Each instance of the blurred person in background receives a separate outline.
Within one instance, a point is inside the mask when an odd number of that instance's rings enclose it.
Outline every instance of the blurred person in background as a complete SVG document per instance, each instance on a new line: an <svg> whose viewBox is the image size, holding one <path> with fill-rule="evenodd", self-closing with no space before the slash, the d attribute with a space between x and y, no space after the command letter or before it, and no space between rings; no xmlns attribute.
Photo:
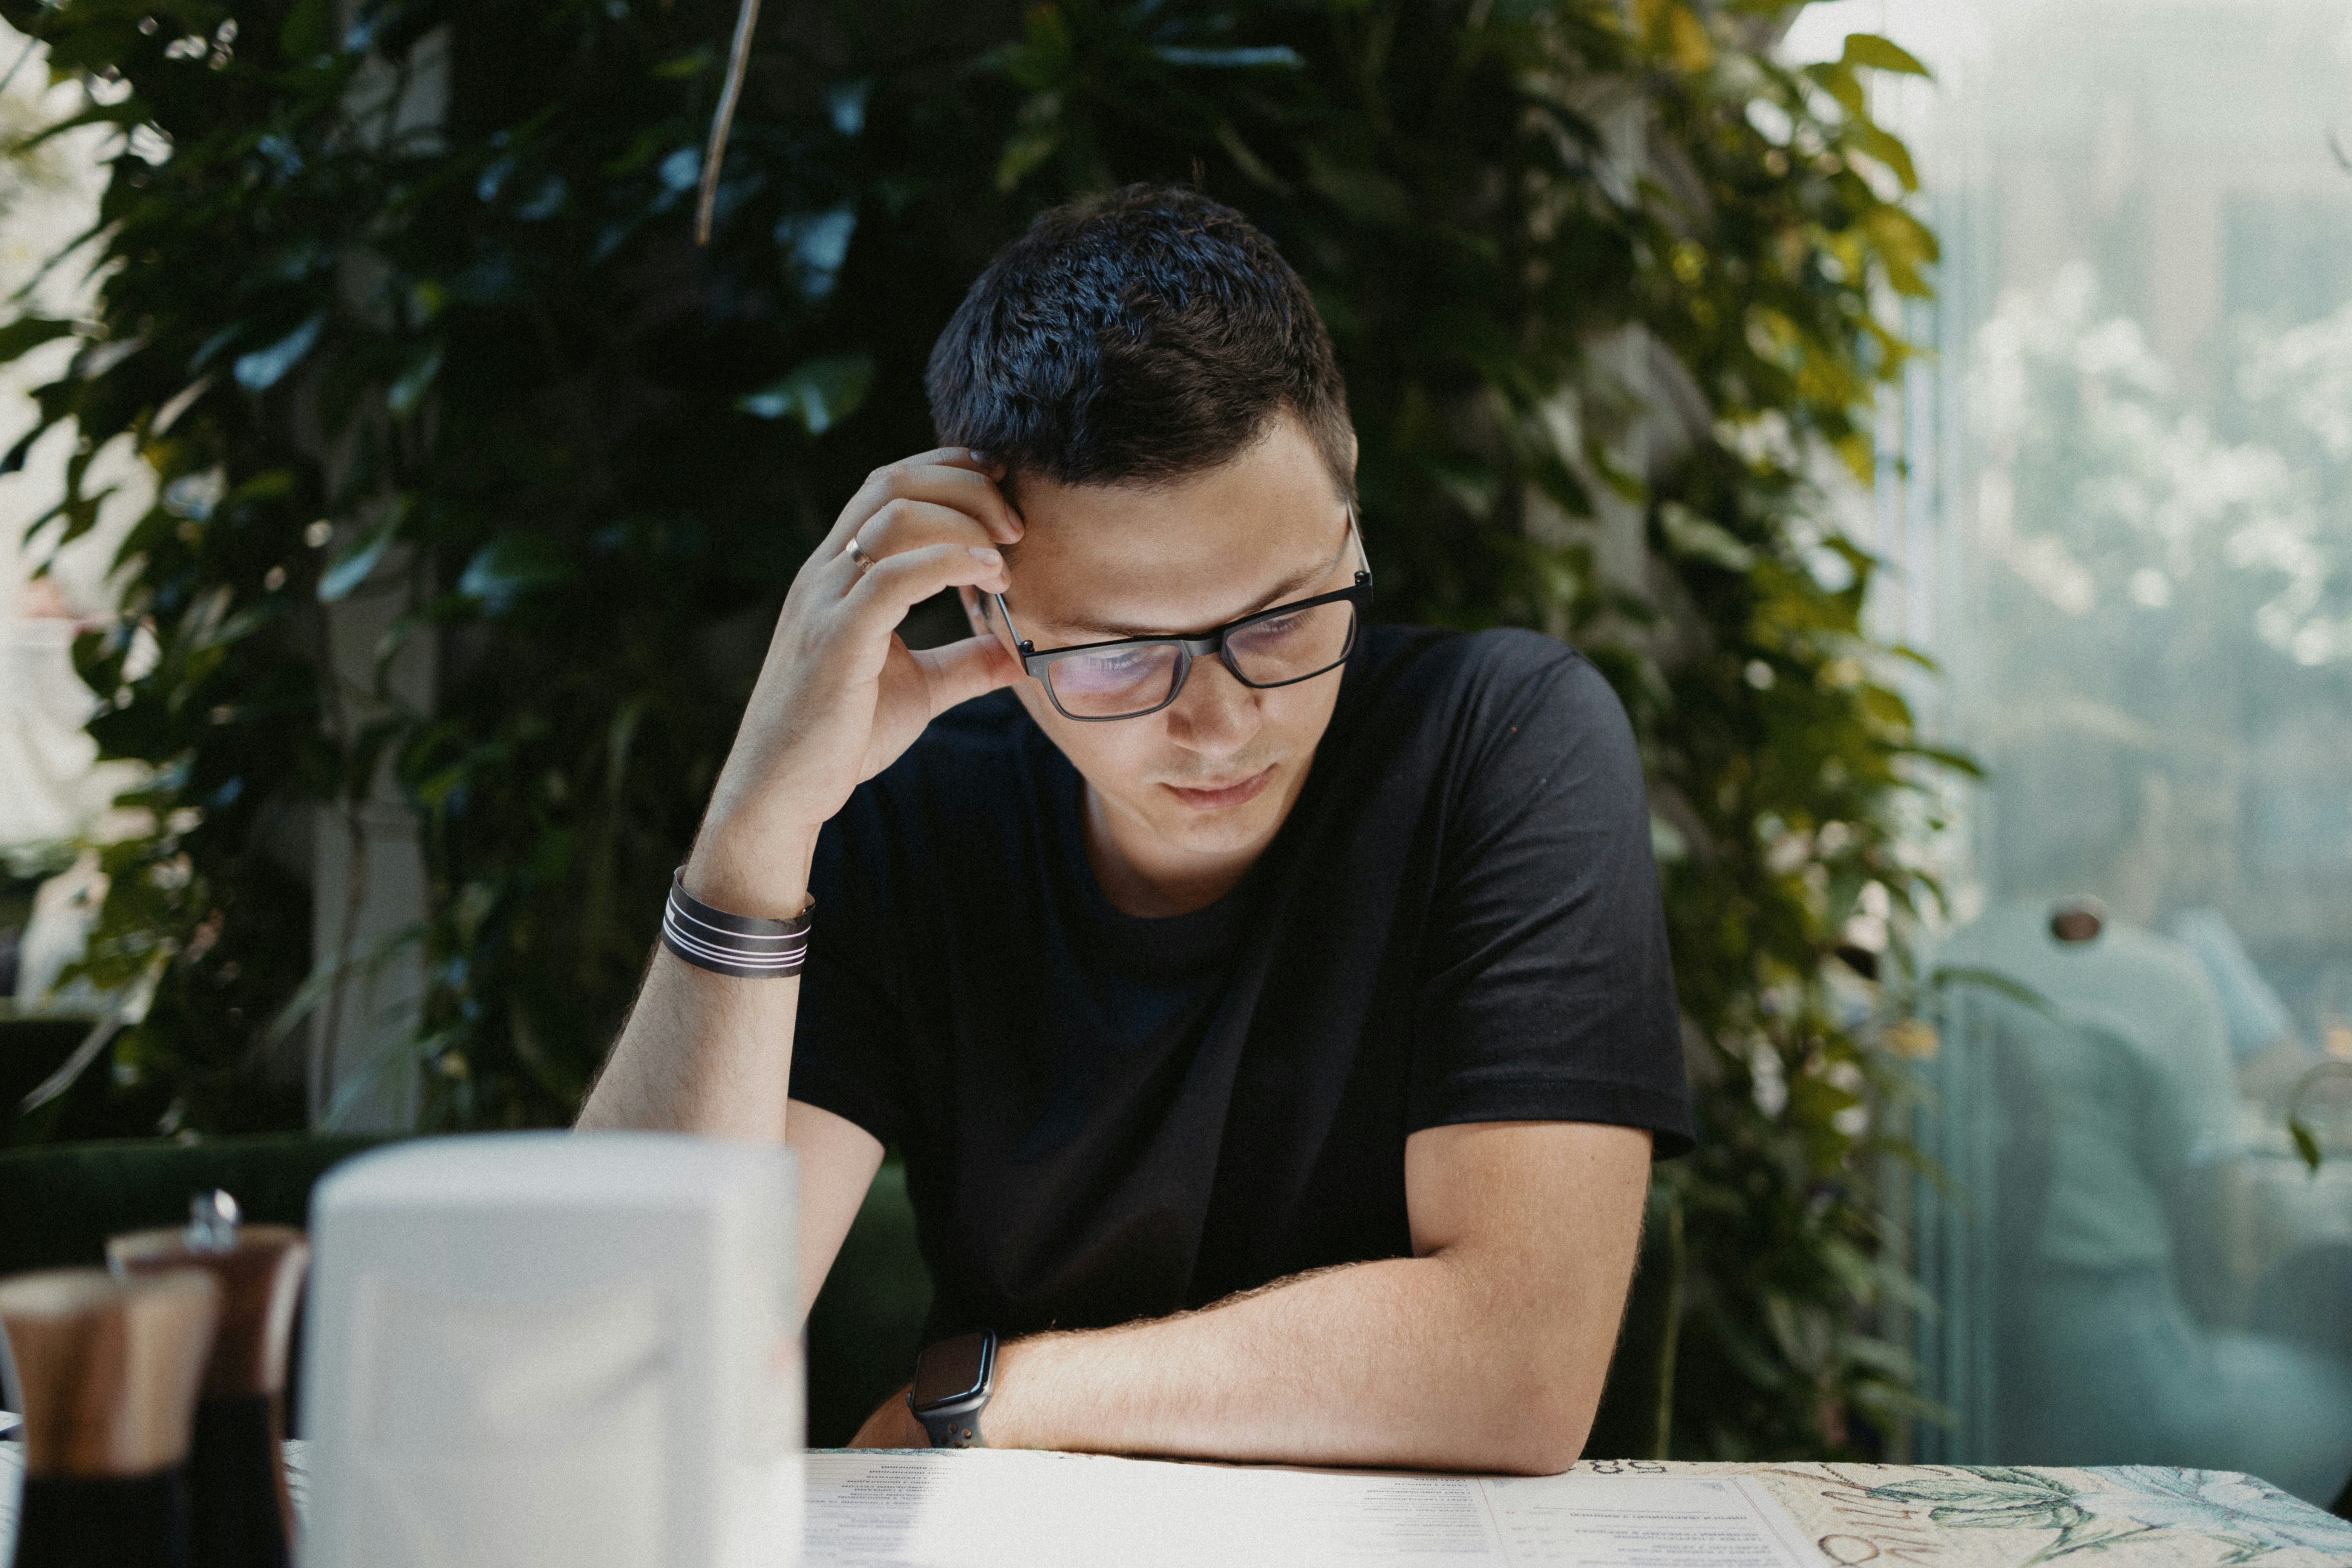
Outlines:
<svg viewBox="0 0 2352 1568"><path fill-rule="evenodd" d="M2292 1035L2287 1016L2226 929L2210 917L2183 922L2203 951L2109 915L2096 899L2043 893L2007 900L1954 935L1936 955L1938 966L1994 975L2007 986L1970 985L1969 1047L1991 1053L2000 1190L1987 1195L1995 1228L2000 1461L2027 1464L2143 1463L2247 1471L2325 1505L2352 1472L2352 1365L2326 1342L2237 1327L2252 1263L2244 1257L2246 1153L2239 1067ZM2145 858L2142 834L2078 858L2078 871L2101 860ZM2147 879L2145 865L2086 878L2126 889ZM2231 990L2217 987L2211 963L2222 963Z"/></svg>

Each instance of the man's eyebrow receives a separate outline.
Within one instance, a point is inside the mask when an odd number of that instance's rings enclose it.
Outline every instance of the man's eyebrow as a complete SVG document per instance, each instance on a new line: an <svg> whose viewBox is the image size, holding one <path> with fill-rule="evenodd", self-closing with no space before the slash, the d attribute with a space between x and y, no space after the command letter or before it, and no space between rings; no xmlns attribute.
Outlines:
<svg viewBox="0 0 2352 1568"><path fill-rule="evenodd" d="M1321 567L1303 569L1278 582L1263 595L1228 619L1225 625L1278 604L1310 584L1329 574L1333 567L1328 563ZM1059 624L1058 629L1075 633L1098 634L1104 639L1184 635L1162 627L1080 619ZM1339 552L1344 553L1348 542L1343 539Z"/></svg>

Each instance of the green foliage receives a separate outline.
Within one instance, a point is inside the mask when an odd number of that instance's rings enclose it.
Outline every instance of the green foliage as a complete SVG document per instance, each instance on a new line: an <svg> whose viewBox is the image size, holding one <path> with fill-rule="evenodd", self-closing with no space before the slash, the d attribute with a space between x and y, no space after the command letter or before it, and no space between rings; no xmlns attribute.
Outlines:
<svg viewBox="0 0 2352 1568"><path fill-rule="evenodd" d="M1914 1409L1902 1355L1867 1331L1899 1274L1883 1262L1870 1175L1885 1149L1872 1109L1890 1077L1868 1043L1869 988L1833 956L1858 905L1902 918L1931 892L1895 836L1908 767L1930 759L1859 619L1874 562L1825 530L1807 464L1824 451L1867 473L1869 397L1909 351L1873 311L1874 298L1923 291L1935 241L1900 205L1910 160L1866 114L1864 72L1919 68L1887 41L1856 37L1840 60L1796 69L1768 52L1795 3L1260 0L1254 4L772 6L719 186L712 246L693 247L690 208L731 8L715 3L368 5L339 38L326 0L79 0L47 19L57 68L121 76L92 117L152 129L169 157L118 156L102 220L109 273L87 351L42 401L94 443L127 431L158 470L164 499L134 533L126 626L83 648L108 752L158 762L157 836L116 848L100 965L167 962L170 980L138 1047L201 1128L245 1114L234 1071L298 999L309 931L302 894L267 856L270 813L365 796L386 767L424 826L428 992L413 1032L436 1126L517 1126L567 1118L620 1016L791 572L868 468L929 442L919 374L931 338L985 258L1043 205L1131 178L1195 177L1263 222L1316 289L1349 374L1368 525L1388 615L1465 626L1532 624L1577 641L1617 683L1647 755L1705 1146L1659 1177L1677 1257L1671 1447L1703 1456L1848 1452L1850 1415L1885 1425ZM324 656L324 604L387 597L374 719L358 722ZM440 655L431 706L410 711L382 671L418 637ZM417 112L403 78L446 49L446 113ZM78 465L55 518L69 534L95 517ZM163 657L134 675L131 626L151 631Z"/></svg>
<svg viewBox="0 0 2352 1568"><path fill-rule="evenodd" d="M2304 1117L2305 1105L2315 1090L2331 1079L2352 1078L2352 1064L2338 1060L2322 1060L2307 1069L2298 1082L2289 1101L2285 1123L2297 1155L2315 1175L2324 1162L2325 1149L2320 1137ZM2347 1120L2339 1112L2336 1120L2340 1123Z"/></svg>

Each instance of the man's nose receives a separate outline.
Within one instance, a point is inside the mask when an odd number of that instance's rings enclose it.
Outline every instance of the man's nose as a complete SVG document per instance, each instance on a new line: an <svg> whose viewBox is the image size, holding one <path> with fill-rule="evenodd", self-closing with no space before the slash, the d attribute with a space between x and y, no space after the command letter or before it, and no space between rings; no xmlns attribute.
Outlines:
<svg viewBox="0 0 2352 1568"><path fill-rule="evenodd" d="M1264 722L1257 691L1241 683L1219 658L1213 656L1194 660L1178 700L1166 710L1168 733L1175 742L1188 750L1213 756L1228 756L1241 750L1255 737Z"/></svg>

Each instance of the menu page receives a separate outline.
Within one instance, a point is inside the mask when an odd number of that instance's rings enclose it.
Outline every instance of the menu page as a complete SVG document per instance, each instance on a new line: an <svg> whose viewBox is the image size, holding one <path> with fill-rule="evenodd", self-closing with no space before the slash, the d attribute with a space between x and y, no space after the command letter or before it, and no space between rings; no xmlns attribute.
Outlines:
<svg viewBox="0 0 2352 1568"><path fill-rule="evenodd" d="M1749 1477L1572 1474L1542 1478L1483 1478L1477 1482L1502 1531L1504 1552L1494 1561L1514 1564L1559 1564L1580 1568L1679 1568L1685 1564L1714 1564L1723 1568L1812 1568L1823 1559L1760 1482Z"/></svg>
<svg viewBox="0 0 2352 1568"><path fill-rule="evenodd" d="M1111 1561L1129 1568L1239 1568L1372 1564L1387 1568L1472 1568L1537 1563L1559 1568L1817 1568L1822 1560L1762 1488L1742 1478L1637 1475L1502 1479L1192 1464L1018 1451L813 1452L808 1458L805 1568L1089 1568Z"/></svg>

